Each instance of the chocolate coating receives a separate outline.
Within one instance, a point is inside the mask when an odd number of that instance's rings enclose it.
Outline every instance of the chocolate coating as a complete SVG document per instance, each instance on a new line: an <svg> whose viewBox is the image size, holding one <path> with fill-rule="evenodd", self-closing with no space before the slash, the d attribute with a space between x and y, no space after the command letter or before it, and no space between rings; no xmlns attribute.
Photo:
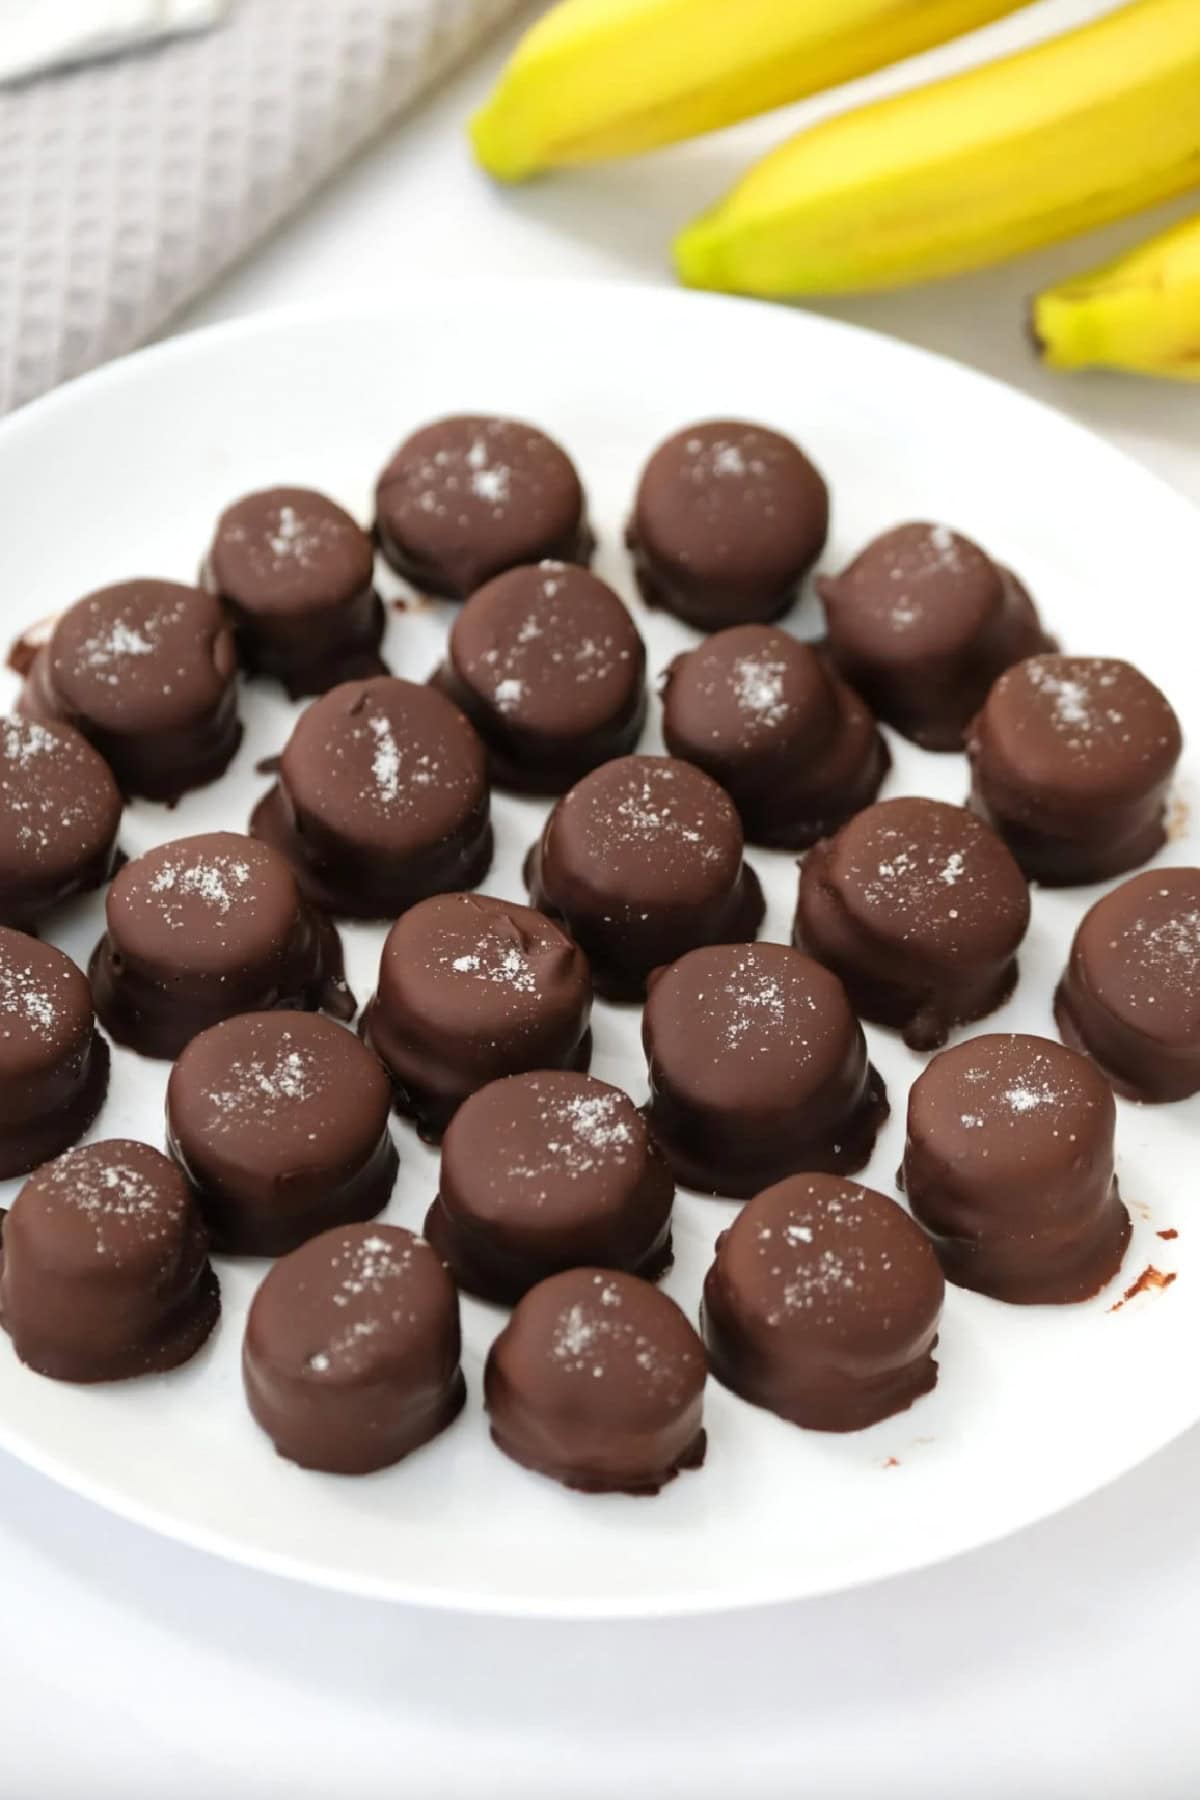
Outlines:
<svg viewBox="0 0 1200 1800"><path fill-rule="evenodd" d="M392 927L382 951L378 991L363 1011L362 1034L393 1078L398 1108L414 1116L424 1136L438 1138L468 1095L500 1077L535 1069L586 1069L591 1056L591 983L586 960L576 945L553 921L525 906L484 895L439 895L415 906Z"/></svg>
<svg viewBox="0 0 1200 1800"><path fill-rule="evenodd" d="M142 579L116 584L81 599L59 617L47 644L34 656L17 710L44 723L60 721L74 725L103 756L124 793L172 803L188 790L208 784L224 772L241 742L238 714L234 638L217 599L201 590L159 580Z"/></svg>
<svg viewBox="0 0 1200 1800"><path fill-rule="evenodd" d="M74 1144L96 1119L107 1093L110 1062L108 1046L96 1030L86 977L62 951L8 928L0 927L0 1180L23 1174Z"/></svg>
<svg viewBox="0 0 1200 1800"><path fill-rule="evenodd" d="M822 476L791 439L764 427L728 419L694 424L669 438L653 453L642 474L627 535L640 591L648 604L663 608L703 630L774 618L791 606L800 582L824 546L829 522L829 494Z"/></svg>
<svg viewBox="0 0 1200 1800"><path fill-rule="evenodd" d="M1021 1304L1083 1302L1099 1291L1117 1272L1130 1237L1130 1221L1116 1189L1113 1154L1115 1107L1110 1087L1087 1059L1051 1040L1023 1034L986 1034L935 1056L910 1091L902 1180L914 1215L930 1234L948 1280L1002 1300Z"/></svg>
<svg viewBox="0 0 1200 1800"><path fill-rule="evenodd" d="M247 1010L284 1009L325 1010L342 1019L351 1018L355 1005L343 979L341 946L335 930L301 897L287 861L266 845L234 833L219 832L178 839L156 847L123 867L105 896L107 930L93 954L89 970L96 1011L114 1039L148 1056L173 1060L200 1031Z"/></svg>
<svg viewBox="0 0 1200 1800"><path fill-rule="evenodd" d="M489 1300L512 1304L546 1276L581 1265L621 1269L650 1278L661 1275L672 1259L670 1222L675 1185L634 1103L619 1089L582 1073L539 1071L494 1082L471 1097L455 1116L443 1144L439 1190L424 1229L462 1288Z"/></svg>
<svg viewBox="0 0 1200 1800"><path fill-rule="evenodd" d="M779 628L747 624L719 632L672 662L663 681L663 734L668 751L701 767L724 787L736 804L748 840L782 848L805 848L873 800L890 765L890 755L865 704L831 670L820 655Z"/></svg>
<svg viewBox="0 0 1200 1800"><path fill-rule="evenodd" d="M248 494L222 513L204 568L204 584L222 600L236 631L239 658L246 671L277 677L292 697L323 693L340 681L388 673L378 653L385 622L383 605L374 587L374 554L371 539L345 510L322 494L305 488L281 487Z"/></svg>
<svg viewBox="0 0 1200 1800"><path fill-rule="evenodd" d="M971 807L1000 832L1028 877L1050 887L1088 883L1120 874L1148 860L1165 842L1166 793L1183 745L1179 721L1162 692L1129 664L1115 659L1040 655L1020 663L997 681L969 731L967 746L972 772Z"/></svg>
<svg viewBox="0 0 1200 1800"><path fill-rule="evenodd" d="M850 1173L865 1166L888 1108L883 1081L868 1061L864 1035L837 977L797 950L768 942L699 948L652 977L642 1025L650 1078L649 1127L680 1183L703 1192L746 1198L787 1175L806 1169Z"/></svg>
<svg viewBox="0 0 1200 1800"><path fill-rule="evenodd" d="M1009 998L1017 978L1016 952L1029 924L1030 902L1027 883L1002 841L965 809L922 797L902 797L871 806L807 854L801 872L793 941L842 977L855 1010L865 1018L898 1029L911 1049L928 1050L944 1043L951 1027L984 1017Z"/></svg>
<svg viewBox="0 0 1200 1800"><path fill-rule="evenodd" d="M742 1398L812 1430L858 1431L904 1410L936 1385L937 1367L933 1355L944 1296L944 1277L927 1237L898 1204L873 1190L828 1174L804 1174L783 1181L755 1197L721 1236L704 1285L703 1328L713 1374Z"/></svg>
<svg viewBox="0 0 1200 1800"><path fill-rule="evenodd" d="M651 970L706 942L739 942L755 936L765 911L757 875L743 860L743 835L736 810L725 792L698 768L673 758L637 755L610 761L588 775L557 803L527 861L526 876L534 905L563 922L588 956L597 992L618 1001L641 998Z"/></svg>
<svg viewBox="0 0 1200 1800"><path fill-rule="evenodd" d="M461 707L487 745L493 780L519 792L559 793L600 763L635 748L646 713L644 645L629 613L613 590L583 568L549 562L508 571L474 593L453 622L446 659L432 678L437 686Z"/></svg>
<svg viewBox="0 0 1200 1800"><path fill-rule="evenodd" d="M1200 1092L1200 868L1170 868L1145 872L1126 881L1091 907L1076 931L1067 965L1055 997L1055 1015L1061 1037L1073 1048L1087 1053L1118 1092L1139 1101L1170 1102Z"/></svg>
<svg viewBox="0 0 1200 1800"><path fill-rule="evenodd" d="M376 534L387 561L421 592L461 599L506 569L547 559L587 564L595 544L587 524L583 490L573 463L559 445L536 428L520 421L478 415L450 416L418 430L400 446L378 480Z"/></svg>
<svg viewBox="0 0 1200 1800"><path fill-rule="evenodd" d="M305 1012L250 1012L228 1019L193 1038L173 1067L167 1089L168 1148L189 1178L216 1249L227 1254L280 1256L327 1228L372 1219L388 1203L399 1161L389 1131L390 1085L378 1061L353 1034L327 1018Z"/></svg>
<svg viewBox="0 0 1200 1800"><path fill-rule="evenodd" d="M102 885L111 875L117 860L116 838L122 811L121 795L106 763L81 735L68 726L0 716L0 923L33 930L41 918L61 902Z"/></svg>
<svg viewBox="0 0 1200 1800"><path fill-rule="evenodd" d="M305 709L281 756L278 781L253 811L249 829L288 857L305 892L328 912L351 917L389 920L431 894L472 887L487 875L493 850L486 752L464 715L436 690L395 677L342 684Z"/></svg>
<svg viewBox="0 0 1200 1800"><path fill-rule="evenodd" d="M208 1260L205 1229L181 1172L159 1152L142 1142L117 1139L74 1148L38 1169L22 1189L6 1217L0 1247L0 1319L22 1361L43 1375L76 1383L111 1381L170 1370L191 1358L210 1335L220 1313L219 1284Z"/></svg>
<svg viewBox="0 0 1200 1800"><path fill-rule="evenodd" d="M944 526L920 522L901 525L873 540L839 576L817 578L816 587L825 607L829 651L843 675L885 721L928 750L961 749L966 729L997 676L1021 658L1052 648L1029 594L1010 571L993 561L976 543Z"/></svg>
<svg viewBox="0 0 1200 1800"><path fill-rule="evenodd" d="M442 1431L457 1415L464 1402L458 1298L453 1283L430 1245L401 1227L377 1224L336 1227L307 1242L277 1263L258 1289L249 1312L243 1350L243 1377L249 1409L280 1455L307 1468L343 1474L364 1474L394 1464Z"/></svg>
<svg viewBox="0 0 1200 1800"><path fill-rule="evenodd" d="M485 1400L494 1441L512 1460L573 1488L589 1492L655 1493L681 1470L700 1466L705 1450L702 1410L706 1368L703 1344L678 1306L658 1289L633 1275L603 1269L577 1268L549 1277L527 1293L492 1346L485 1369Z"/></svg>

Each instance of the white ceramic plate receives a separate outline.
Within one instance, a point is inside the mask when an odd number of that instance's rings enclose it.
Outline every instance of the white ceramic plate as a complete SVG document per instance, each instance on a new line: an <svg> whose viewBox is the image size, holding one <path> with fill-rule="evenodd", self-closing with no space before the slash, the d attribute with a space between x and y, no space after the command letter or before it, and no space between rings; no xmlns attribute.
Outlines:
<svg viewBox="0 0 1200 1800"><path fill-rule="evenodd" d="M601 545L597 567L635 607L656 673L693 635L635 602L620 531L641 462L660 437L697 417L733 413L793 432L829 476L836 504L825 566L838 566L873 533L910 516L944 519L979 539L1025 578L1065 648L1129 655L1165 687L1200 745L1193 611L1179 605L1200 562L1200 517L1180 498L1067 421L972 373L884 339L801 313L607 284L416 284L369 308L260 317L187 337L115 365L47 399L0 427L4 538L0 623L10 633L103 583L138 574L192 578L220 507L252 487L290 482L319 486L367 518L374 475L402 435L433 416L455 410L518 412L567 444L585 475ZM0 1445L80 1492L174 1538L262 1567L346 1590L446 1607L561 1616L661 1615L811 1595L909 1569L986 1542L1068 1504L1133 1466L1200 1417L1200 1231L1192 1189L1200 1100L1162 1109L1120 1105L1118 1154L1135 1233L1120 1281L1086 1307L1018 1309L950 1289L940 1345L938 1389L908 1412L857 1436L805 1434L709 1385L709 1460L652 1499L576 1496L513 1465L490 1444L480 1407L482 1361L503 1314L469 1299L463 1305L469 1409L450 1431L395 1469L361 1480L311 1475L280 1460L245 1412L238 1368L243 1315L264 1265L221 1261L224 1318L206 1351L175 1375L95 1390L39 1379L0 1341ZM294 709L259 683L244 693L247 738L230 777L169 811L143 804L130 809L122 838L130 854L180 833L243 824L263 783L254 762L282 745ZM1073 926L1095 892L1038 893L1015 999L985 1027L1052 1032L1049 1000ZM166 1068L120 1052L96 1135L160 1136ZM669 1290L693 1316L715 1236L734 1214L731 1204L680 1195ZM889 1083L894 1112L863 1179L893 1192L907 1089L923 1064L890 1034L869 1028L871 1055ZM594 1071L645 1098L638 1011L598 1007ZM396 672L424 679L441 653L447 608L392 614L386 648ZM498 796L492 892L521 898L520 863L545 808ZM895 766L884 791L964 798L965 764L894 741ZM436 1184L436 1157L398 1122L403 1171L386 1217L418 1229ZM763 936L787 940L796 878L791 857L752 851L771 904ZM96 899L56 921L52 935L82 961L101 927ZM372 988L382 929L346 931L352 979L361 1001ZM1185 765L1169 862L1200 861L1185 820L1195 761ZM1181 1279L1109 1310L1148 1263ZM807 595L790 621L800 636L818 632L817 608ZM645 746L660 747L655 707Z"/></svg>

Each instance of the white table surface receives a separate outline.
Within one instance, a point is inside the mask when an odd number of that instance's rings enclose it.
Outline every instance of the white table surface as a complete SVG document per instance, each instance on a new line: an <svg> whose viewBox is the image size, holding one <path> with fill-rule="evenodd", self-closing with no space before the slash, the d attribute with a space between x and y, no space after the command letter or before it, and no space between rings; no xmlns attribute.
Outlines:
<svg viewBox="0 0 1200 1800"><path fill-rule="evenodd" d="M755 1796L755 1800L962 1800L1194 1796L1200 1788L1200 1710L1193 1699L1200 1623L1200 1429L1105 1492L1014 1539L916 1576L817 1602L714 1619L595 1627L448 1618L339 1598L251 1574L139 1532L0 1456L0 1800L219 1800L511 1796ZM459 126L500 62L501 42L334 185L297 221L193 310L186 323L201 324L279 303L400 283L426 270L665 279L668 235L786 122L758 122L650 161L496 194L468 163ZM1095 260L1145 231L1144 221L956 284L829 305L826 310L958 357L1063 407L1200 500L1200 390L1104 377L1053 378L1034 367L1021 336L1022 298L1042 281ZM933 72L1103 8L1102 0L1045 0L1025 15L923 60ZM1180 605L1195 608L1198 571L1180 570ZM865 94L897 83L894 73L860 85Z"/></svg>

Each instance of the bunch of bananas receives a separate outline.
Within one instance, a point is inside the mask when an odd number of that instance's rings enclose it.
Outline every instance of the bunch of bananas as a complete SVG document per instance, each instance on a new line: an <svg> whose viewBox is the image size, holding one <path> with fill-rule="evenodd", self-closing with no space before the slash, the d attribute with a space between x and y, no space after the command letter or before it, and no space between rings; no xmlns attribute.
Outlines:
<svg viewBox="0 0 1200 1800"><path fill-rule="evenodd" d="M681 231L674 248L678 271L687 284L763 296L789 297L884 288L981 267L1127 214L1200 185L1200 0L1135 0L1085 26L992 64L828 119L768 153L724 198ZM560 0L524 37L471 131L479 160L495 176L514 181L550 168L639 152L690 137L852 79L1017 10L1024 0ZM1047 362L1059 368L1098 363L1200 380L1200 223L1197 218L1112 264L1040 294L1033 304L1033 336Z"/></svg>

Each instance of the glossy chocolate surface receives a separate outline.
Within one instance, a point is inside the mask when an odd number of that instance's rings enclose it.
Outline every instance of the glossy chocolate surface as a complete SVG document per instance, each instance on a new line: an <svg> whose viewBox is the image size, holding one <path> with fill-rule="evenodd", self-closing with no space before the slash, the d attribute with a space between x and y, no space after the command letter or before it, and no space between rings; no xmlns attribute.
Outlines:
<svg viewBox="0 0 1200 1800"><path fill-rule="evenodd" d="M0 927L0 1180L23 1174L74 1144L94 1122L107 1094L110 1061L108 1045L96 1030L87 978L62 951L11 929Z"/></svg>
<svg viewBox="0 0 1200 1800"><path fill-rule="evenodd" d="M776 943L705 946L653 975L642 1024L651 1085L647 1117L651 1132L680 1182L699 1191L743 1198L801 1169L854 1172L866 1164L888 1107L883 1081L868 1061L864 1035L838 978L801 952Z"/></svg>
<svg viewBox="0 0 1200 1800"><path fill-rule="evenodd" d="M1118 1092L1132 1099L1153 1102L1177 1101L1200 1091L1200 868L1164 868L1133 876L1094 904L1079 924L1055 999L1055 1018L1065 1043L1087 1053Z"/></svg>
<svg viewBox="0 0 1200 1800"><path fill-rule="evenodd" d="M1118 1272L1129 1238L1131 1225L1114 1177L1115 1105L1110 1087L1088 1059L1052 1040L1024 1034L985 1034L935 1056L910 1092L902 1179L914 1215L931 1236L947 1278L958 1285L1018 1304L1079 1302L1092 1297Z"/></svg>
<svg viewBox="0 0 1200 1800"><path fill-rule="evenodd" d="M15 717L0 717L0 923L28 930L59 903L100 886L111 875L118 859L116 840L122 812L121 795L106 763L81 735L68 726Z"/></svg>
<svg viewBox="0 0 1200 1800"><path fill-rule="evenodd" d="M192 1357L214 1328L221 1308L217 1280L208 1260L206 1232L181 1172L158 1151L139 1141L116 1139L75 1148L39 1168L22 1189L6 1217L0 1245L0 1319L22 1361L42 1374L70 1382L94 1383L168 1371Z"/></svg>
<svg viewBox="0 0 1200 1800"><path fill-rule="evenodd" d="M635 748L646 712L644 645L627 609L611 588L584 569L556 561L510 570L476 591L454 619L445 659L432 679L469 717L488 748L492 776L496 783L520 792L561 793L598 764Z"/></svg>
<svg viewBox="0 0 1200 1800"><path fill-rule="evenodd" d="M611 999L640 999L650 972L704 942L738 942L755 937L765 911L758 878L743 859L743 833L730 797L702 771L674 758L639 755L612 760L582 779L555 807L525 866L533 904L564 922L589 959L597 992Z"/></svg>
<svg viewBox="0 0 1200 1800"><path fill-rule="evenodd" d="M465 1398L458 1301L453 1283L431 1246L399 1226L359 1223L332 1229L310 1240L278 1262L263 1281L250 1307L243 1349L243 1377L249 1409L280 1455L307 1468L345 1474L365 1474L394 1464L445 1429L461 1410Z"/></svg>
<svg viewBox="0 0 1200 1800"><path fill-rule="evenodd" d="M818 470L788 437L744 421L717 420L692 425L668 438L652 455L641 477L627 534L642 597L703 630L776 618L792 604L801 580L824 546L829 520L829 492Z"/></svg>
<svg viewBox="0 0 1200 1800"><path fill-rule="evenodd" d="M93 954L89 970L94 1001L102 1023L115 1039L146 1056L173 1059L198 1032L243 1011L275 1009L324 1010L343 1020L353 1016L354 1002L344 981L340 940L325 918L302 898L286 859L266 845L235 833L217 832L165 842L124 866L105 896L107 930Z"/></svg>
<svg viewBox="0 0 1200 1800"><path fill-rule="evenodd" d="M801 1174L757 1194L721 1236L704 1285L703 1328L713 1374L742 1398L807 1428L830 1431L858 1431L903 1410L936 1385L937 1367L933 1357L944 1294L944 1278L928 1239L898 1203L873 1190L830 1174Z"/></svg>
<svg viewBox="0 0 1200 1800"><path fill-rule="evenodd" d="M227 1254L279 1256L327 1228L372 1219L388 1203L399 1163L389 1130L391 1088L380 1063L356 1036L332 1020L312 1013L276 1011L239 1014L194 1037L173 1066L167 1090L167 1130L170 1151L188 1176L216 1249Z"/></svg>
<svg viewBox="0 0 1200 1800"><path fill-rule="evenodd" d="M663 733L667 750L705 770L732 796L749 841L782 848L805 848L874 800L891 758L866 705L833 672L817 651L770 625L744 625L721 631L671 662L663 682Z"/></svg>
<svg viewBox="0 0 1200 1800"><path fill-rule="evenodd" d="M1092 657L1039 656L1018 664L997 681L968 733L972 808L1000 832L1029 878L1047 886L1077 885L1119 875L1150 859L1165 843L1165 815L1169 786L1183 744L1178 719L1162 692L1125 661Z"/></svg>
<svg viewBox="0 0 1200 1800"><path fill-rule="evenodd" d="M900 525L872 541L839 576L817 578L816 587L825 607L829 652L844 676L884 720L927 749L961 749L966 728L998 675L1019 659L1054 647L1042 629L1033 601L1019 581L971 540L943 525L919 522Z"/></svg>
<svg viewBox="0 0 1200 1800"><path fill-rule="evenodd" d="M952 1027L984 1017L1009 998L1017 978L1016 953L1031 918L1028 885L1002 840L965 809L922 797L903 797L876 804L857 815L834 837L815 846L803 860L793 940L840 976L859 1015L900 1030L910 1048L925 1050L942 1044Z"/></svg>
<svg viewBox="0 0 1200 1800"><path fill-rule="evenodd" d="M47 644L33 657L17 710L44 723L65 722L79 730L102 755L124 793L172 803L186 791L210 783L224 772L242 740L237 710L236 657L232 630L216 598L204 591L165 581L145 579L119 583L79 600L58 618Z"/></svg>
<svg viewBox="0 0 1200 1800"><path fill-rule="evenodd" d="M364 1010L362 1033L393 1078L398 1108L414 1117L425 1136L439 1137L461 1103L473 1092L498 1078L532 1069L585 1069L591 1057L591 979L583 953L556 923L531 908L485 895L451 894L422 901L397 921L384 943L377 992Z"/></svg>
<svg viewBox="0 0 1200 1800"><path fill-rule="evenodd" d="M680 1471L700 1466L706 1452L702 1413L706 1366L703 1344L679 1307L656 1287L634 1275L583 1266L549 1277L527 1293L490 1349L485 1372L485 1400L494 1441L512 1460L581 1491L654 1494Z"/></svg>
<svg viewBox="0 0 1200 1800"><path fill-rule="evenodd" d="M670 1219L675 1185L634 1103L622 1090L584 1074L543 1070L491 1083L463 1103L443 1142L438 1196L426 1219L426 1233L464 1290L510 1305L542 1279L561 1270L584 1265L618 1268L654 1279L664 1271L671 1259Z"/></svg>
<svg viewBox="0 0 1200 1800"><path fill-rule="evenodd" d="M251 814L250 831L288 857L305 892L328 912L349 917L389 920L428 895L475 886L488 873L493 849L486 752L475 731L460 710L432 687L390 677L341 684L304 710L281 756L277 782Z"/></svg>
<svg viewBox="0 0 1200 1800"><path fill-rule="evenodd" d="M587 564L593 548L581 482L569 457L551 438L525 422L482 415L448 416L417 431L402 444L378 479L376 534L387 561L421 592L461 599L506 569L547 559Z"/></svg>
<svg viewBox="0 0 1200 1800"><path fill-rule="evenodd" d="M222 513L204 568L204 584L220 598L236 630L239 660L248 672L277 677L293 697L322 693L342 681L388 673L378 653L384 627L384 607L374 587L374 552L370 537L343 508L319 492L305 488L281 487L251 493Z"/></svg>

